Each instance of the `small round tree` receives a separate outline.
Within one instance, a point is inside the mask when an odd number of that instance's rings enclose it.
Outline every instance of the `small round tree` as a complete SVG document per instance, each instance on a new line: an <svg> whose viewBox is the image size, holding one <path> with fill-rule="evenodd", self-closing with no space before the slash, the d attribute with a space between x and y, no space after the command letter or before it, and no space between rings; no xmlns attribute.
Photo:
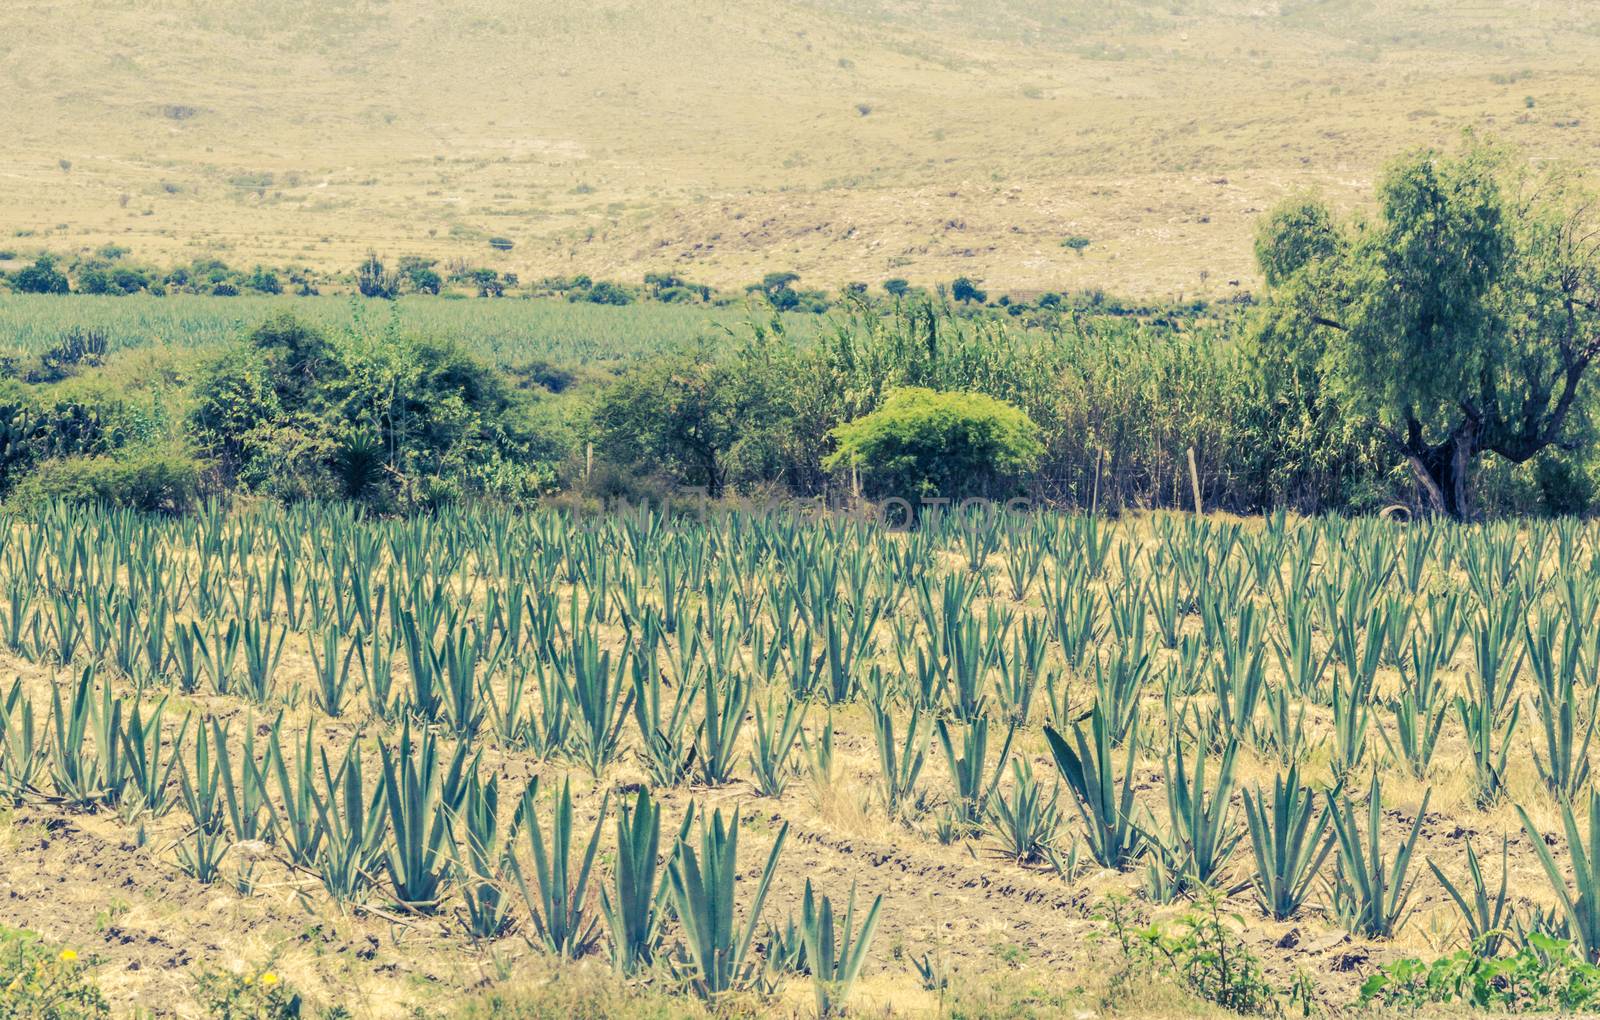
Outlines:
<svg viewBox="0 0 1600 1020"><path fill-rule="evenodd" d="M962 392L940 392L924 388L905 388L891 391L879 409L831 431L838 448L824 460L825 469L858 468L865 493L873 498L900 498L913 501L932 496L956 502L969 497L996 497L1015 494L1022 479L1034 469L1043 452L1037 425L1020 409L987 395Z"/></svg>

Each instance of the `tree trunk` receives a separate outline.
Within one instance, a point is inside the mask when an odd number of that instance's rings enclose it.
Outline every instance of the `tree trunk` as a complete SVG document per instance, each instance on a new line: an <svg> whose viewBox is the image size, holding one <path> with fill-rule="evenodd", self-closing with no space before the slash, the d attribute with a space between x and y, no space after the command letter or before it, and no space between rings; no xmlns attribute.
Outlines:
<svg viewBox="0 0 1600 1020"><path fill-rule="evenodd" d="M1426 502L1432 512L1460 520L1470 518L1471 508L1469 484L1475 451L1476 428L1469 420L1457 428L1449 439L1432 447L1410 441L1402 449L1424 494Z"/></svg>
<svg viewBox="0 0 1600 1020"><path fill-rule="evenodd" d="M703 469L707 475L706 488L708 497L712 499L720 499L724 491L724 472L720 465L716 449L707 449L702 453Z"/></svg>

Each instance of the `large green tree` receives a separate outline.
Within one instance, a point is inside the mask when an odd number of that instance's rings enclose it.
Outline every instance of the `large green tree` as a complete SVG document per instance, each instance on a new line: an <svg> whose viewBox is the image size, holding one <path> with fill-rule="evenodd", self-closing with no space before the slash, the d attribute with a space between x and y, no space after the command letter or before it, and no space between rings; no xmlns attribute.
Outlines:
<svg viewBox="0 0 1600 1020"><path fill-rule="evenodd" d="M1295 200L1266 218L1257 237L1257 256L1268 285L1268 305L1259 322L1261 343L1288 361L1313 366L1331 399L1375 428L1411 469L1430 510L1459 517L1471 514L1470 481L1475 460L1486 451L1521 464L1551 445L1569 445L1582 412L1585 372L1600 350L1600 229L1590 198L1573 176L1557 173L1533 174L1496 149L1471 142L1459 156L1422 152L1398 161L1381 177L1375 213L1341 220L1315 200Z"/></svg>
<svg viewBox="0 0 1600 1020"><path fill-rule="evenodd" d="M664 354L628 371L599 397L593 415L594 438L601 457L620 467L661 473L680 483L703 488L712 499L721 497L728 486L777 479L793 457L785 453L799 438L793 435L795 405L806 397L798 391L800 360L762 329L737 351L723 352L709 340L682 351Z"/></svg>

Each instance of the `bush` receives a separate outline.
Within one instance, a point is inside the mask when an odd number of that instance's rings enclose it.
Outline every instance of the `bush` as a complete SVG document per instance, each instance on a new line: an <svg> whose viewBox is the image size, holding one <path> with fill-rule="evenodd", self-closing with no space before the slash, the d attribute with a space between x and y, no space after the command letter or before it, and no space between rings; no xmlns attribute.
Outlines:
<svg viewBox="0 0 1600 1020"><path fill-rule="evenodd" d="M1303 1015L1312 1016L1309 990L1300 976L1281 992L1271 984L1262 961L1238 933L1247 926L1243 917L1223 912L1220 894L1201 889L1195 906L1170 922L1150 922L1132 901L1113 893L1095 907L1095 918L1106 923L1121 955L1120 966L1112 967L1105 1004L1118 1004L1124 998L1141 999L1168 982L1237 1016L1291 1016L1285 1006Z"/></svg>
<svg viewBox="0 0 1600 1020"><path fill-rule="evenodd" d="M779 350L755 345L729 357L706 348L665 356L635 368L600 396L593 416L597 455L611 465L667 475L680 484L704 488L709 496L719 499L729 485L739 488L782 473L783 446L795 439L792 401L797 398L792 363Z"/></svg>
<svg viewBox="0 0 1600 1020"><path fill-rule="evenodd" d="M486 495L515 502L534 498L548 487L565 452L544 423L535 421L535 402L514 387L505 375L454 347L392 331L340 335L338 342L286 315L265 322L251 335L249 344L224 353L197 376L189 423L194 439L228 475L247 487L287 501L343 495L380 506L436 506L464 495Z"/></svg>
<svg viewBox="0 0 1600 1020"><path fill-rule="evenodd" d="M399 281L397 276L387 270L384 263L375 253L369 252L368 256L358 267L356 277L357 289L362 296L370 298L392 299L399 294Z"/></svg>
<svg viewBox="0 0 1600 1020"><path fill-rule="evenodd" d="M1527 942L1508 956L1491 957L1477 951L1478 947L1465 949L1429 962L1411 956L1386 964L1365 981L1360 991L1362 1005L1376 1003L1386 1008L1413 1012L1435 1005L1462 1004L1496 1013L1557 1012L1565 1015L1592 1011L1600 1001L1600 969L1576 953L1571 944L1534 931L1527 934Z"/></svg>
<svg viewBox="0 0 1600 1020"><path fill-rule="evenodd" d="M695 999L674 995L651 985L626 983L602 968L570 967L540 975L540 980L521 979L516 983L473 995L450 1014L451 1020L565 1020L574 1016L602 1020L707 1020L714 1016L752 1016L765 1011L752 996L729 993L717 1012L710 1012Z"/></svg>
<svg viewBox="0 0 1600 1020"><path fill-rule="evenodd" d="M958 277L951 285L951 296L956 300L963 303L974 302L981 304L987 301L987 293L980 288L975 281L967 277Z"/></svg>
<svg viewBox="0 0 1600 1020"><path fill-rule="evenodd" d="M1552 450L1545 450L1533 462L1534 476L1538 486L1541 505L1546 513L1553 516L1586 514L1594 499L1593 481L1572 458Z"/></svg>
<svg viewBox="0 0 1600 1020"><path fill-rule="evenodd" d="M189 426L197 442L220 461L225 470L233 474L244 474L257 453L253 439L257 430L280 419L285 413L276 388L272 363L263 351L253 345L225 351L202 368L194 384L194 404L190 414Z"/></svg>
<svg viewBox="0 0 1600 1020"><path fill-rule="evenodd" d="M982 394L938 391L915 387L891 391L880 409L834 429L831 434L839 446L823 463L829 471L854 466L860 470L864 490L873 497L896 497L909 500L937 496L955 501L974 496L1000 496L1016 492L1018 480L1034 468L1044 451L1037 426L1025 413L1002 401Z"/></svg>
<svg viewBox="0 0 1600 1020"><path fill-rule="evenodd" d="M110 344L105 332L72 327L49 349L39 354L39 368L27 372L27 381L31 383L55 382L72 376L80 366L97 366L101 364Z"/></svg>
<svg viewBox="0 0 1600 1020"><path fill-rule="evenodd" d="M47 388L28 388L10 380L0 385L0 494L4 493L39 463L51 458L109 455L131 443L155 441L163 432L160 407L140 404L91 385L76 382Z"/></svg>
<svg viewBox="0 0 1600 1020"><path fill-rule="evenodd" d="M53 951L43 945L33 933L0 927L0 1020L30 1020L47 1017L53 1020L89 1020L111 1016L109 1007L103 995L87 978L75 952L69 950Z"/></svg>
<svg viewBox="0 0 1600 1020"><path fill-rule="evenodd" d="M589 289L586 299L591 303L616 306L622 306L631 303L632 297L625 287L609 281L598 281Z"/></svg>
<svg viewBox="0 0 1600 1020"><path fill-rule="evenodd" d="M306 1008L300 995L293 991L270 969L257 974L241 975L217 972L202 973L197 980L197 999L209 1020L299 1020L317 1017L321 1020L349 1020L350 1014L344 1007L333 1007L316 1013Z"/></svg>
<svg viewBox="0 0 1600 1020"><path fill-rule="evenodd" d="M435 268L435 261L414 256L401 257L398 270L401 278L412 292L438 295L441 289L442 278Z"/></svg>
<svg viewBox="0 0 1600 1020"><path fill-rule="evenodd" d="M116 267L111 272L111 285L114 291L123 294L132 294L149 288L151 284L150 275L145 271L129 267Z"/></svg>
<svg viewBox="0 0 1600 1020"><path fill-rule="evenodd" d="M12 277L13 288L22 293L63 294L68 292L69 286L67 276L56 268L54 258L48 255L40 255L33 265L17 271Z"/></svg>
<svg viewBox="0 0 1600 1020"><path fill-rule="evenodd" d="M89 267L80 271L78 275L78 289L80 293L92 295L105 295L112 291L111 277L108 271L99 267Z"/></svg>
<svg viewBox="0 0 1600 1020"><path fill-rule="evenodd" d="M18 485L10 498L14 506L33 507L53 502L106 505L152 513L178 514L188 511L198 499L202 466L192 457L174 449L154 449L123 456L75 456L45 461Z"/></svg>
<svg viewBox="0 0 1600 1020"><path fill-rule="evenodd" d="M277 274L258 264L254 269L246 281L247 286L253 290L264 294L277 295L282 293L282 286Z"/></svg>

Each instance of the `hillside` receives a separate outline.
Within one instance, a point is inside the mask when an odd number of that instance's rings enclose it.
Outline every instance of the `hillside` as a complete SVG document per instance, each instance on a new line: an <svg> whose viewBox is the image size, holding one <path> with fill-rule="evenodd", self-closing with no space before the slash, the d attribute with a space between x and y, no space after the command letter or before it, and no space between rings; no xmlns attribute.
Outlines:
<svg viewBox="0 0 1600 1020"><path fill-rule="evenodd" d="M589 3L389 0L14 0L0 9L0 129L8 140L0 162L0 246L68 250L114 241L158 261L210 252L230 261L348 268L367 250L463 258L532 276L580 271L627 279L665 268L698 281L735 286L772 269L795 269L817 287L900 275L922 283L967 274L1003 290L1097 286L1144 296L1225 292L1252 284L1248 242L1256 215L1286 193L1314 187L1344 202L1366 193L1381 161L1406 146L1450 143L1467 127L1516 143L1531 157L1593 161L1587 112L1599 100L1600 10L1584 4L1515 0L1048 2L1044 0L747 0L594 0ZM1069 236L1089 239L1081 255L1061 245ZM491 251L489 237L511 238L512 252Z"/></svg>

